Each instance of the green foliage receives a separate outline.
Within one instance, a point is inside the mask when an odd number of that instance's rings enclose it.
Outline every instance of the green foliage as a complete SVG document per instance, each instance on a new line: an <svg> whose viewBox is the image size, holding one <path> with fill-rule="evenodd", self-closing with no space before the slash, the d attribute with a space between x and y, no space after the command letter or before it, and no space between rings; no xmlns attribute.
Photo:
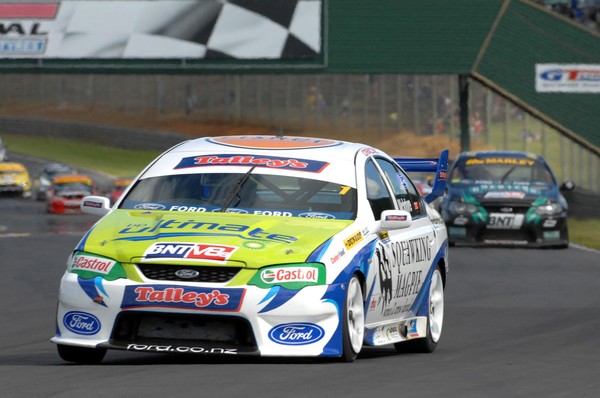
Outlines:
<svg viewBox="0 0 600 398"><path fill-rule="evenodd" d="M597 232L600 231L600 219L583 219L569 218L568 222L569 228L570 241L589 248L600 250L600 234Z"/></svg>
<svg viewBox="0 0 600 398"><path fill-rule="evenodd" d="M81 141L13 135L2 135L9 152L14 152L58 162L67 163L79 168L95 170L114 176L122 176L137 175L146 165L161 153L157 151L144 151L130 150L95 144Z"/></svg>

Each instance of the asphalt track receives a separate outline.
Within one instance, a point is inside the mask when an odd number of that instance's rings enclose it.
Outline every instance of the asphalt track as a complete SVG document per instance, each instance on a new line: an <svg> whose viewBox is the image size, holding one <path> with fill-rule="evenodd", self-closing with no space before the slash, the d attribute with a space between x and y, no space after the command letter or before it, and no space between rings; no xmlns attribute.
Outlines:
<svg viewBox="0 0 600 398"><path fill-rule="evenodd" d="M49 338L54 334L54 318L59 283L69 253L96 217L84 215L47 215L44 203L31 200L0 198L0 315L0 397L174 397L390 397L394 396L423 397L599 397L600 390L600 252L573 247L563 250L538 250L499 248L451 248L451 271L447 285L444 330L437 350L431 354L396 353L393 347L365 348L353 364L330 361L228 358L195 356L176 357L157 354L110 351L102 363L93 367L62 362ZM34 169L40 164L28 162L27 167Z"/></svg>

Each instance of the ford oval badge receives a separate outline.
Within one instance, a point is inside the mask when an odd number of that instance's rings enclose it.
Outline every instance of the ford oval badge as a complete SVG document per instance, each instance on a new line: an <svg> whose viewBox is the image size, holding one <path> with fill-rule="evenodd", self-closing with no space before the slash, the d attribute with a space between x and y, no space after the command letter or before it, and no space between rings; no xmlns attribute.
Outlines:
<svg viewBox="0 0 600 398"><path fill-rule="evenodd" d="M290 323L286 324L283 324L276 326L269 331L269 338L276 343L284 345L304 345L313 343L321 340L324 336L324 329L318 325L310 323Z"/></svg>
<svg viewBox="0 0 600 398"><path fill-rule="evenodd" d="M175 275L180 278L185 279L193 279L199 276L200 273L198 271L189 269L180 269L175 272Z"/></svg>
<svg viewBox="0 0 600 398"><path fill-rule="evenodd" d="M99 319L95 316L89 313L78 311L70 311L65 314L63 318L63 323L66 328L70 331L76 334L83 335L91 335L95 334L100 330L101 326Z"/></svg>

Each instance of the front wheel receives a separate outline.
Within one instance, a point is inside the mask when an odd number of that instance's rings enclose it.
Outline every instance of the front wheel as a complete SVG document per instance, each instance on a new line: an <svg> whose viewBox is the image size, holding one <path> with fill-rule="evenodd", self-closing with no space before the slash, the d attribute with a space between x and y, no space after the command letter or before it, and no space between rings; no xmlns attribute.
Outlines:
<svg viewBox="0 0 600 398"><path fill-rule="evenodd" d="M342 324L343 322L343 350L342 359L347 362L351 362L356 358L362 347L364 336L364 326L365 320L363 295L360 281L356 275L353 275L348 284L345 303Z"/></svg>
<svg viewBox="0 0 600 398"><path fill-rule="evenodd" d="M400 352L415 352L430 353L434 351L441 336L444 314L444 289L443 280L440 267L438 266L433 273L429 289L428 302L428 312L426 337L395 344L396 350Z"/></svg>
<svg viewBox="0 0 600 398"><path fill-rule="evenodd" d="M57 346L58 352L61 358L66 361L78 363L83 364L97 364L101 362L105 355L107 350L105 349L92 348L72 346L58 344Z"/></svg>

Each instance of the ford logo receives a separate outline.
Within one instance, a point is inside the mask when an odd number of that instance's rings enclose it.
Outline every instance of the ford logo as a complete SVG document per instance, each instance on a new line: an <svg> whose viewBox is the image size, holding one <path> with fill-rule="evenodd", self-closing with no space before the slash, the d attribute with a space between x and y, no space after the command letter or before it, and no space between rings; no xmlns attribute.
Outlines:
<svg viewBox="0 0 600 398"><path fill-rule="evenodd" d="M180 278L185 279L193 279L199 276L200 273L198 271L189 269L180 269L175 272L175 275Z"/></svg>
<svg viewBox="0 0 600 398"><path fill-rule="evenodd" d="M145 210L163 210L167 208L164 205L156 203L141 203L143 204L138 204L134 206L134 209Z"/></svg>
<svg viewBox="0 0 600 398"><path fill-rule="evenodd" d="M63 323L66 328L70 331L76 334L85 335L92 335L97 333L101 329L101 324L98 318L93 315L89 313L77 311L70 311L64 315L63 319Z"/></svg>
<svg viewBox="0 0 600 398"><path fill-rule="evenodd" d="M226 208L226 213L235 214L248 214L248 211L243 209L233 208L228 208L227 210ZM221 212L221 209L215 209L211 212Z"/></svg>
<svg viewBox="0 0 600 398"><path fill-rule="evenodd" d="M316 324L308 323L289 323L276 326L269 331L269 339L276 343L284 345L304 345L313 343L321 340L324 336L324 329Z"/></svg>
<svg viewBox="0 0 600 398"><path fill-rule="evenodd" d="M325 213L313 212L306 212L298 215L299 217L317 219L336 219L333 215Z"/></svg>

